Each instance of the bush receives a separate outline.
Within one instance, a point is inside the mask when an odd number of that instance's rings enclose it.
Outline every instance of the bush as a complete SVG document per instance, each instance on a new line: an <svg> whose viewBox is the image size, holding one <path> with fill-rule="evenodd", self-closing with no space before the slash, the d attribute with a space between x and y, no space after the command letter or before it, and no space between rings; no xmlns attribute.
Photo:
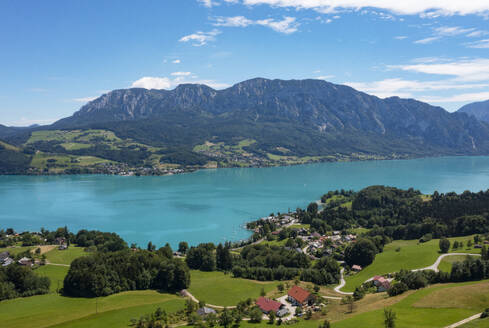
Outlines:
<svg viewBox="0 0 489 328"><path fill-rule="evenodd" d="M402 282L399 282L395 284L387 291L388 295L392 297L393 296L399 295L405 292L409 289L407 285L406 284Z"/></svg>

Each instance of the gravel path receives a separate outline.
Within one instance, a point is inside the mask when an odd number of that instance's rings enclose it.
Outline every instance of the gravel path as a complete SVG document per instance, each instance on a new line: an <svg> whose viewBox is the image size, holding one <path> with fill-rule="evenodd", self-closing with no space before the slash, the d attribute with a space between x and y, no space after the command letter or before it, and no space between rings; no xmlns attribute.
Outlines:
<svg viewBox="0 0 489 328"><path fill-rule="evenodd" d="M458 327L473 320L480 318L480 317L482 313L479 313L477 314L462 320L458 322L451 325L444 327L447 328L453 328Z"/></svg>
<svg viewBox="0 0 489 328"><path fill-rule="evenodd" d="M411 271L415 271L432 270L436 272L440 271L439 270L438 267L441 262L445 257L450 256L457 256L455 255L464 256L481 256L480 254L464 253L446 253L448 254L443 254L439 256L435 262L431 265L427 267L418 269L411 270ZM340 289L344 287L346 283L344 279L344 269L341 269L341 273L340 284L333 289L338 293L345 295L351 295L354 293L342 292ZM365 282L371 281L374 278L372 277L368 279Z"/></svg>

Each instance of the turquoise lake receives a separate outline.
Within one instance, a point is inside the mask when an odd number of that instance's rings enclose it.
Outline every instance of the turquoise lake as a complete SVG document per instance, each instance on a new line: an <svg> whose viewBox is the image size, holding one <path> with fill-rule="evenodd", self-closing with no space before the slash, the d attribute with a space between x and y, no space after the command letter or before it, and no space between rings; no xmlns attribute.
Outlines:
<svg viewBox="0 0 489 328"><path fill-rule="evenodd" d="M0 228L12 227L18 231L28 230L39 231L41 227L52 229L66 225L73 232L83 228L118 232L128 243L135 242L144 247L150 240L159 246L167 242L175 247L181 239L193 244L210 241L241 240L250 234L242 228L244 223L267 215L274 212L303 207L329 190L344 189L358 190L369 185L380 184L406 188L413 187L425 193L469 190L474 191L489 189L489 157L447 157L409 160L336 163L328 163L283 167L204 170L189 174L157 177L132 177L87 175L77 176L0 176Z"/></svg>

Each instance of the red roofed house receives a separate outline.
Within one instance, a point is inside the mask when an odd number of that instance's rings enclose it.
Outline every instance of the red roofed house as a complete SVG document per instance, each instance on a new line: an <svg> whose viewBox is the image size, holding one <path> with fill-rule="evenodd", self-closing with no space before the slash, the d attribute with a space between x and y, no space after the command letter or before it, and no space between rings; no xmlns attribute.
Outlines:
<svg viewBox="0 0 489 328"><path fill-rule="evenodd" d="M357 272L362 270L362 267L359 265L354 265L351 267L353 271L357 271Z"/></svg>
<svg viewBox="0 0 489 328"><path fill-rule="evenodd" d="M268 298L263 297L259 297L256 301L256 305L266 314L270 313L271 312L277 313L283 305L282 303L273 300Z"/></svg>
<svg viewBox="0 0 489 328"><path fill-rule="evenodd" d="M390 287L390 282L384 277L380 276L376 276L373 278L373 282L376 287L377 287L377 291L380 292L387 291Z"/></svg>
<svg viewBox="0 0 489 328"><path fill-rule="evenodd" d="M302 288L298 286L294 286L289 290L288 295L288 300L297 306L301 305L306 305L313 300L313 298L312 294Z"/></svg>

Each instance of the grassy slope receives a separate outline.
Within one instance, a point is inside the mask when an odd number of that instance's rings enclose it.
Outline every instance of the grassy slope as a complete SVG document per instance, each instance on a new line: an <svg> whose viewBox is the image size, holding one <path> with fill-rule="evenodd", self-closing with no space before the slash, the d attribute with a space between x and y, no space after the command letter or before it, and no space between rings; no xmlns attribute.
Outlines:
<svg viewBox="0 0 489 328"><path fill-rule="evenodd" d="M448 272L450 273L452 268L452 265L454 262L463 261L467 258L467 256L461 255L456 255L452 256L446 257L439 263L441 264L437 268L441 271Z"/></svg>
<svg viewBox="0 0 489 328"><path fill-rule="evenodd" d="M211 272L191 271L191 285L188 292L192 293L197 299L204 301L209 304L224 306L235 306L239 301L259 297L262 288L267 292L275 288L278 283L274 282L259 282L237 278L233 278L230 274L226 275L220 272Z"/></svg>
<svg viewBox="0 0 489 328"><path fill-rule="evenodd" d="M85 252L83 248L79 247L70 246L67 250L58 250L57 248L45 253L47 261L50 263L63 264L69 265L75 258L87 255L90 253Z"/></svg>
<svg viewBox="0 0 489 328"><path fill-rule="evenodd" d="M15 256L16 255L20 253L24 252L28 250L34 249L34 246L18 246L14 247L0 248L0 252L2 252L6 251Z"/></svg>
<svg viewBox="0 0 489 328"><path fill-rule="evenodd" d="M376 275L396 272L402 269L414 269L426 267L431 265L435 262L439 255L439 240L432 240L426 243L420 243L416 240L411 240L407 241L399 240L386 245L383 252L377 255L373 263L365 268L360 272L346 278L346 284L342 291L354 291L355 287L361 284L366 280ZM471 236L463 237L449 238L452 243L456 240L461 241L466 245L468 240L474 238ZM459 252L480 253L479 249L467 249L465 246L462 250L460 247L457 251L450 250L450 252ZM401 248L399 252L395 252L398 247Z"/></svg>
<svg viewBox="0 0 489 328"><path fill-rule="evenodd" d="M51 282L50 289L51 292L57 292L57 288L62 288L64 279L68 272L69 268L70 267L51 265L48 264L35 269L35 273L41 276L45 276L50 278Z"/></svg>
<svg viewBox="0 0 489 328"><path fill-rule="evenodd" d="M2 328L36 328L49 327L60 324L65 324L66 327L73 327L78 320L91 320L86 317L95 315L96 303L98 303L97 325L80 324L80 327L93 327L98 326L102 327L117 326L123 327L127 326L129 319L136 315L131 309L138 307L137 312L142 311L140 314L145 314L158 306L170 305L169 301L173 302L177 302L178 306L183 306L183 299L173 295L159 293L155 291L133 291L118 294L96 299L63 297L56 294L52 294L22 298L0 302L0 316L2 319ZM116 325L104 325L105 320L113 322L117 320ZM107 312L120 310L113 318L114 312Z"/></svg>
<svg viewBox="0 0 489 328"><path fill-rule="evenodd" d="M127 308L103 312L104 313L94 314L90 315L81 319L67 322L50 327L62 328L60 327L73 328L84 328L88 327L93 328L120 327L125 327L129 326L130 320L133 318L137 319L141 316L154 312L159 307L165 310L169 313L178 311L184 307L184 299L174 299L166 301L160 302L155 304L135 306Z"/></svg>
<svg viewBox="0 0 489 328"><path fill-rule="evenodd" d="M479 287L484 286L483 291L489 284L486 280L485 282L438 285L427 288L417 291L391 307L396 313L398 318L396 324L396 328L408 328L412 327L423 328L440 328L459 321L481 311L484 307L480 300L485 296L478 292ZM383 309L360 314L348 319L337 322L332 326L336 328L369 327L383 327ZM443 294L452 296L452 302L459 302L461 306L455 308L444 302L438 293L446 288ZM470 289L476 293L468 292L466 288L458 286L470 286L475 285ZM473 304L467 306L467 299L476 299ZM460 293L461 288L464 292Z"/></svg>
<svg viewBox="0 0 489 328"><path fill-rule="evenodd" d="M464 325L460 326L460 328L489 328L489 317L487 318L481 319L477 319L468 323Z"/></svg>

